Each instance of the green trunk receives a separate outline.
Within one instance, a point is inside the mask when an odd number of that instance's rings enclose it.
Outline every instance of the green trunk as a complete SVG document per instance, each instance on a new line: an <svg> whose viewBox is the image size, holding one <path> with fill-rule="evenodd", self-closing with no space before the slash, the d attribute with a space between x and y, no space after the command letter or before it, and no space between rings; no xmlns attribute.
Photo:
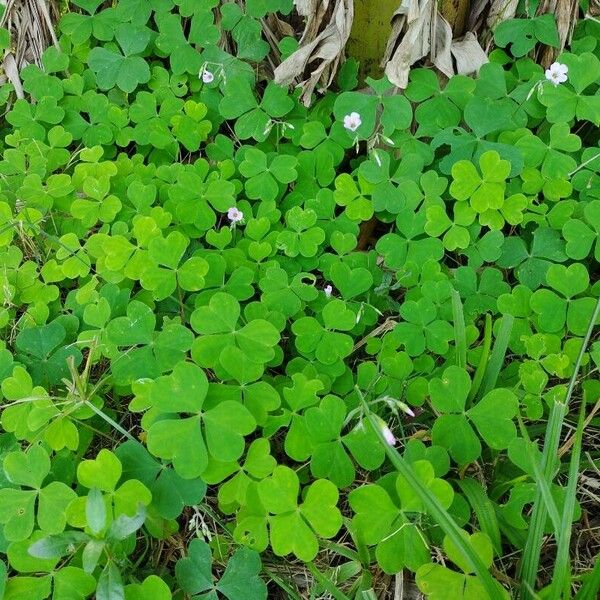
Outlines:
<svg viewBox="0 0 600 600"><path fill-rule="evenodd" d="M440 0L439 5L441 13L451 26L453 33L453 37L459 37L465 33L465 28L470 6L470 0Z"/></svg>
<svg viewBox="0 0 600 600"><path fill-rule="evenodd" d="M380 65L391 30L391 19L394 12L401 4L401 0L354 0L354 19L350 36L347 46L347 54L357 59L360 63L360 71L359 76L362 81L367 75L376 78L383 76L383 70ZM470 6L470 0L439 0L440 11L452 28L454 37L458 37L464 34L466 22Z"/></svg>
<svg viewBox="0 0 600 600"><path fill-rule="evenodd" d="M380 65L391 30L391 17L400 4L400 0L354 0L354 19L350 36L347 46L347 54L357 59L360 63L359 79L363 80L367 76L378 78L383 75L383 70Z"/></svg>

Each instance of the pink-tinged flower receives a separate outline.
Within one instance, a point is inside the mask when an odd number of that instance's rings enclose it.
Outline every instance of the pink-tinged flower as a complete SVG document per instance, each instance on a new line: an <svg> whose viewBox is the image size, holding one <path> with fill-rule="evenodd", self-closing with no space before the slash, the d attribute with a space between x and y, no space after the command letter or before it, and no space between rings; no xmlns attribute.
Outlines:
<svg viewBox="0 0 600 600"><path fill-rule="evenodd" d="M362 121L359 113L353 112L344 117L344 126L347 130L351 132L355 132L359 128L362 123Z"/></svg>
<svg viewBox="0 0 600 600"><path fill-rule="evenodd" d="M554 62L545 72L546 79L556 85L566 82L568 78L568 66L557 62Z"/></svg>
<svg viewBox="0 0 600 600"><path fill-rule="evenodd" d="M382 433L388 445L393 446L396 444L396 439L391 431L388 426L384 424L382 427Z"/></svg>
<svg viewBox="0 0 600 600"><path fill-rule="evenodd" d="M327 298L330 298L332 294L333 290L332 286L328 284L323 289L324 292Z"/></svg>
<svg viewBox="0 0 600 600"><path fill-rule="evenodd" d="M211 84L214 80L214 75L211 71L204 69L201 74L202 81L206 84Z"/></svg>
<svg viewBox="0 0 600 600"><path fill-rule="evenodd" d="M241 212L237 207L233 207L228 210L227 215L228 219L234 224L242 221L244 217L242 210Z"/></svg>
<svg viewBox="0 0 600 600"><path fill-rule="evenodd" d="M379 417L376 417L376 420L382 433L384 438L388 445L393 446L395 445L397 440L384 420Z"/></svg>
<svg viewBox="0 0 600 600"><path fill-rule="evenodd" d="M402 411L409 416L414 418L416 416L414 412L409 406L402 402L398 401L397 404Z"/></svg>

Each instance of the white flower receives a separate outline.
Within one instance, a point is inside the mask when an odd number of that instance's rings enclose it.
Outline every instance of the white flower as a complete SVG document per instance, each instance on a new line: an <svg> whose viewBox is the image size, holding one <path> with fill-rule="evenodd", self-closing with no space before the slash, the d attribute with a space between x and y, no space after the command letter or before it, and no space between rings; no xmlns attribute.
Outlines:
<svg viewBox="0 0 600 600"><path fill-rule="evenodd" d="M230 221L234 224L239 222L243 220L244 216L242 211L241 211L235 207L233 207L228 210L227 215Z"/></svg>
<svg viewBox="0 0 600 600"><path fill-rule="evenodd" d="M568 66L557 62L554 62L545 72L546 79L556 85L563 83L567 81Z"/></svg>
<svg viewBox="0 0 600 600"><path fill-rule="evenodd" d="M344 126L349 132L354 132L361 126L362 122L360 114L356 112L353 112L348 115L344 116Z"/></svg>
<svg viewBox="0 0 600 600"><path fill-rule="evenodd" d="M384 420L377 416L375 418L379 426L381 432L384 438L388 445L393 446L395 445L397 440Z"/></svg>
<svg viewBox="0 0 600 600"><path fill-rule="evenodd" d="M202 81L206 84L211 84L214 80L214 75L211 71L204 69L201 74Z"/></svg>
<svg viewBox="0 0 600 600"><path fill-rule="evenodd" d="M416 416L414 412L409 406L402 402L398 401L397 403L399 407L403 412L409 416L414 418Z"/></svg>
<svg viewBox="0 0 600 600"><path fill-rule="evenodd" d="M388 445L393 446L396 444L396 439L391 431L388 426L384 424L382 427L382 433Z"/></svg>
<svg viewBox="0 0 600 600"><path fill-rule="evenodd" d="M323 289L324 292L327 298L330 298L332 294L333 289L331 285L326 285Z"/></svg>

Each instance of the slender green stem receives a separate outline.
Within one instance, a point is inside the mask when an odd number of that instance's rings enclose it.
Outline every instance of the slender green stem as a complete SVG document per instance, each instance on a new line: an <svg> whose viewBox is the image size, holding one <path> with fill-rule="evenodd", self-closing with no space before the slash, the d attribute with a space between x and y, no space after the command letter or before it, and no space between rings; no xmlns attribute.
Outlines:
<svg viewBox="0 0 600 600"><path fill-rule="evenodd" d="M467 349L465 323L463 307L460 296L457 290L452 290L452 302L453 318L455 342L456 362L457 366L464 368L467 366Z"/></svg>
<svg viewBox="0 0 600 600"><path fill-rule="evenodd" d="M598 594L600 590L600 556L596 560L594 567L591 572L586 578L584 582L575 597L575 600L597 600Z"/></svg>
<svg viewBox="0 0 600 600"><path fill-rule="evenodd" d="M96 407L93 403L88 400L85 400L85 405L104 420L116 430L124 436L129 440L138 444L141 443L137 440L128 432L115 421L105 413Z"/></svg>
<svg viewBox="0 0 600 600"><path fill-rule="evenodd" d="M569 598L569 587L571 581L569 559L571 535L571 527L575 505L578 478L580 463L583 433L584 432L586 399L584 394L581 406L569 467L567 491L563 508L561 526L557 538L558 546L554 569L553 580L550 596L550 600L557 600L562 596Z"/></svg>
<svg viewBox="0 0 600 600"><path fill-rule="evenodd" d="M505 357L514 323L514 316L506 314L502 317L492 352L486 369L478 396L484 396L495 387L499 374L504 363Z"/></svg>
<svg viewBox="0 0 600 600"><path fill-rule="evenodd" d="M359 554L355 551L340 544L326 540L321 540L321 545L325 548L334 552L339 555L344 557L352 561L361 562Z"/></svg>
<svg viewBox="0 0 600 600"><path fill-rule="evenodd" d="M597 153L582 163L567 175L570 179L574 174L592 162L600 157L600 153Z"/></svg>
<svg viewBox="0 0 600 600"><path fill-rule="evenodd" d="M477 481L473 479L468 478L466 479L460 479L455 482L466 497L476 516L481 530L489 536L497 556L502 556L501 534L494 506L481 484Z"/></svg>
<svg viewBox="0 0 600 600"><path fill-rule="evenodd" d="M555 401L552 407L545 435L541 469L547 483L551 482L554 476L558 449L563 422L576 384L583 357L588 345L597 319L600 314L600 297L594 309L585 337L581 346L569 384L564 402ZM547 514L546 506L543 500L542 491L538 486L536 491L529 531L523 554L523 561L521 569L521 600L533 600L535 581L538 569L544 530L544 526Z"/></svg>
<svg viewBox="0 0 600 600"><path fill-rule="evenodd" d="M288 598L292 600L302 600L301 596L282 578L272 570L267 567L263 567L263 572L278 586L286 593Z"/></svg>
<svg viewBox="0 0 600 600"><path fill-rule="evenodd" d="M557 540L560 534L561 520L559 514L558 509L551 492L549 483L545 478L536 459L536 455L532 451L532 447L528 444L528 454L535 477L536 486L543 500L545 507L545 511L550 518L554 529L554 534Z"/></svg>
<svg viewBox="0 0 600 600"><path fill-rule="evenodd" d="M306 563L308 569L314 577L317 582L336 600L351 600L342 592L322 573L317 569L313 562Z"/></svg>
<svg viewBox="0 0 600 600"><path fill-rule="evenodd" d="M404 478L408 484L419 497L428 513L461 552L479 578L484 589L491 600L501 597L501 592L498 584L494 580L483 562L470 544L465 538L461 529L450 514L442 506L437 498L421 481L414 473L411 467L401 456L397 451L386 442L376 416L372 414L365 400L361 398L365 414L372 425L388 457L396 469Z"/></svg>
<svg viewBox="0 0 600 600"><path fill-rule="evenodd" d="M486 371L490 353L492 340L492 318L490 314L486 314L485 318L484 333L484 337L482 347L482 351L478 365L473 379L473 383L468 398L467 404L470 405L478 393L482 381Z"/></svg>

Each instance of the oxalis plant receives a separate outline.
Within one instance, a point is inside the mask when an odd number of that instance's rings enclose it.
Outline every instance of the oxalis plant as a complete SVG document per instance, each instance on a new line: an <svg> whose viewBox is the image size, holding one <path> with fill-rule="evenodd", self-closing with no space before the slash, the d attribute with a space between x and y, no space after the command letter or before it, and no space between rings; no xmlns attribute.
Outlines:
<svg viewBox="0 0 600 600"><path fill-rule="evenodd" d="M594 564L594 462L599 456L588 433L597 423L600 360L598 263L600 252L600 26L595 18L580 21L569 48L546 70L527 57L534 43L524 19L507 20L497 32L497 45L476 79L458 75L443 84L431 68L415 68L402 94L385 79L368 79L359 92L354 62L341 69L336 86L305 107L297 92L263 80L255 66L269 51L259 20L290 8L288 2L219 3L211 0L121 0L108 7L99 0L76 0L60 22L58 44L21 72L25 98L17 99L9 82L0 88L3 107L0 176L0 527L0 596L6 599L117 600L316 598L354 599L387 598L413 584L430 599L595 598L600 582L600 566ZM556 25L545 17L542 30L532 25L537 40L552 44ZM221 28L231 33L236 47L219 45ZM283 57L295 48L289 38L279 48Z"/></svg>

